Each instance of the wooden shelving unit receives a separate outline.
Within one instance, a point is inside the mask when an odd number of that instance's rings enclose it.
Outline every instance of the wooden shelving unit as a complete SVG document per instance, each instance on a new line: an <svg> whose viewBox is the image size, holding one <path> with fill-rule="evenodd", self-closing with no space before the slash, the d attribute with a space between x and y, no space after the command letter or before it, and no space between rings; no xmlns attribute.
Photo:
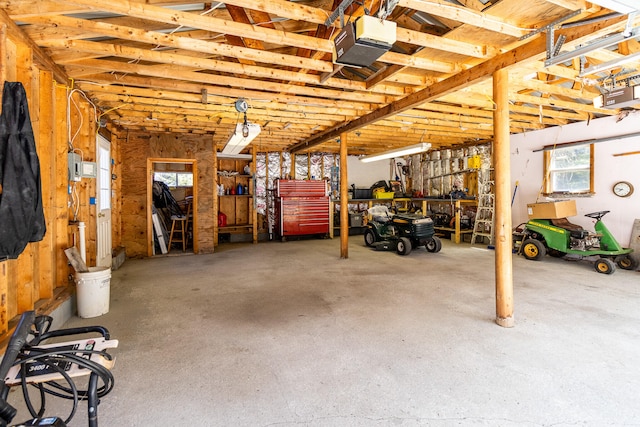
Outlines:
<svg viewBox="0 0 640 427"><path fill-rule="evenodd" d="M446 205L447 209L453 208L453 212L447 212L455 218L454 227L449 227L435 226L436 231L441 231L451 233L451 240L457 243L461 243L463 234L469 234L473 233L473 229L461 229L461 211L462 206L470 206L477 207L477 200L467 199L457 199L453 200L441 199L422 199L427 206L427 209L434 211L433 206L438 205Z"/></svg>
<svg viewBox="0 0 640 427"><path fill-rule="evenodd" d="M215 214L214 229L214 245L219 244L220 234L250 234L254 244L258 242L257 217L255 207L255 184L254 180L255 170L255 153L252 159L243 159L223 157L215 153L214 169L215 185L214 210ZM221 212L226 216L226 225L221 225L218 219ZM224 187L224 194L220 194L220 185ZM245 169L249 166L249 174Z"/></svg>
<svg viewBox="0 0 640 427"><path fill-rule="evenodd" d="M435 230L446 232L451 234L451 240L457 243L461 243L463 234L472 233L474 229L461 229L461 214L463 206L467 206L477 207L477 200L473 199L456 199L452 200L448 199L422 198L395 198L393 199L352 199L348 201L348 205L357 205L357 212L364 212L369 208L377 204L386 204L391 207L395 207L401 210L410 204L419 205L423 213L435 210L433 206L444 206L446 210L453 210L453 212L447 212L455 218L455 227L442 227L436 226ZM332 212L335 212L335 205L341 205L341 200L334 200L332 203ZM331 237L333 237L333 232L334 228L332 226L331 231Z"/></svg>

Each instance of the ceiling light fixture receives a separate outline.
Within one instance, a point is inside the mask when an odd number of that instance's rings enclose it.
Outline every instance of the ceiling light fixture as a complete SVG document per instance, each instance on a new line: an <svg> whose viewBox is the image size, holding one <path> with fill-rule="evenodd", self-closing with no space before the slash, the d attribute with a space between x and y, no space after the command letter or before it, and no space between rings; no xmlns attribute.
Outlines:
<svg viewBox="0 0 640 427"><path fill-rule="evenodd" d="M244 123L237 123L233 134L230 137L222 151L223 154L239 154L245 147L251 143L251 141L257 137L261 130L260 124L250 123L245 120Z"/></svg>
<svg viewBox="0 0 640 427"><path fill-rule="evenodd" d="M636 0L590 0L590 2L596 4L600 6L623 14L628 14L632 13L636 11L640 11L640 6Z"/></svg>
<svg viewBox="0 0 640 427"><path fill-rule="evenodd" d="M359 159L361 161L366 163L380 160L393 158L411 155L416 154L427 151L431 148L431 143L420 143L418 144L409 146L398 149L387 151L381 153L364 156Z"/></svg>
<svg viewBox="0 0 640 427"><path fill-rule="evenodd" d="M248 108L248 105L244 99L240 98L235 102L234 106L239 113L244 113L244 118L243 123L237 123L233 134L231 135L222 151L223 154L232 155L239 154L251 141L257 137L261 130L260 124L250 123L247 120L247 116L246 112Z"/></svg>

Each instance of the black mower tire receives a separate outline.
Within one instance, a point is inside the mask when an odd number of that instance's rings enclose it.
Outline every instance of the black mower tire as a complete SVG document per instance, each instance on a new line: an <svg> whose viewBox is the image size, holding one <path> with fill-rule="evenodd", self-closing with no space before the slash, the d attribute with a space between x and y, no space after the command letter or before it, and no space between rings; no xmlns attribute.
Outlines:
<svg viewBox="0 0 640 427"><path fill-rule="evenodd" d="M607 258L598 258L594 264L594 268L596 272L609 275L614 273L616 269L615 263L611 260Z"/></svg>
<svg viewBox="0 0 640 427"><path fill-rule="evenodd" d="M548 250L548 254L553 257L557 258L561 258L568 254L567 253L554 249L549 248Z"/></svg>
<svg viewBox="0 0 640 427"><path fill-rule="evenodd" d="M400 237L396 243L396 250L399 255L407 255L411 252L412 248L411 242L409 238L404 237Z"/></svg>
<svg viewBox="0 0 640 427"><path fill-rule="evenodd" d="M376 242L376 240L375 233L370 229L366 229L364 235L364 241L366 246L369 247L373 247Z"/></svg>
<svg viewBox="0 0 640 427"><path fill-rule="evenodd" d="M435 253L439 252L442 248L442 243L438 236L433 236L426 244L425 246L428 252Z"/></svg>
<svg viewBox="0 0 640 427"><path fill-rule="evenodd" d="M524 240L522 244L521 251L524 257L529 260L533 260L537 261L542 259L546 254L546 248L544 244L538 240L530 238Z"/></svg>
<svg viewBox="0 0 640 427"><path fill-rule="evenodd" d="M615 260L618 267L619 267L626 270L636 270L638 267L638 261L628 255L624 255L619 257Z"/></svg>

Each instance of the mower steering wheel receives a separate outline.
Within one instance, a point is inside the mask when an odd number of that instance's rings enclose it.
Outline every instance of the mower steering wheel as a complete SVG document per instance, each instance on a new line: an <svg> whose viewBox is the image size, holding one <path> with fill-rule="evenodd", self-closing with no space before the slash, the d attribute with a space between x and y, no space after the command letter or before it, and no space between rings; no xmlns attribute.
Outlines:
<svg viewBox="0 0 640 427"><path fill-rule="evenodd" d="M595 218L593 219L599 220L605 215L611 211L607 210L605 211L601 211L585 214L586 217Z"/></svg>

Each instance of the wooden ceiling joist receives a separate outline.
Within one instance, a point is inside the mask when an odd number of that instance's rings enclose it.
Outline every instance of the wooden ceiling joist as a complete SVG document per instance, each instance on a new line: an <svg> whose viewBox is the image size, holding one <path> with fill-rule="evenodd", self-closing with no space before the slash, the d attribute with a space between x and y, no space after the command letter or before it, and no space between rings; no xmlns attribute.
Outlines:
<svg viewBox="0 0 640 427"><path fill-rule="evenodd" d="M604 73L579 77L581 64L577 60L545 68L545 34L521 38L577 10L570 29L558 29L555 33L567 35L564 50L623 30L627 17L600 20L611 12L582 0L533 0L523 7L520 0L480 1L400 0L388 19L397 22L396 44L369 66L359 68L332 62L333 40L340 31L340 19L326 27L325 22L341 1L335 0L224 0L220 3L193 3L177 0L38 0L0 0L1 18L22 41L35 47L35 60L51 70L61 83L72 80L95 104L114 131L182 132L212 135L215 144L225 141L238 118L233 105L239 97L249 101L249 119L264 126L257 145L280 151L339 150L337 140L343 132L349 133L356 151L362 154L430 139L435 148L493 138L493 104L490 78L497 69L509 69L510 132L522 132L618 113L614 110L594 109L591 99L599 93L597 81ZM640 51L640 43L634 39L586 54L586 65L605 63ZM347 22L367 12L360 3L344 11ZM376 0L365 4L374 15L382 3ZM638 16L631 24L640 24Z"/></svg>

